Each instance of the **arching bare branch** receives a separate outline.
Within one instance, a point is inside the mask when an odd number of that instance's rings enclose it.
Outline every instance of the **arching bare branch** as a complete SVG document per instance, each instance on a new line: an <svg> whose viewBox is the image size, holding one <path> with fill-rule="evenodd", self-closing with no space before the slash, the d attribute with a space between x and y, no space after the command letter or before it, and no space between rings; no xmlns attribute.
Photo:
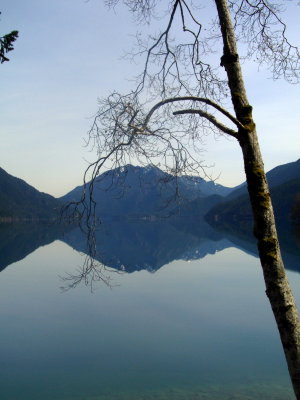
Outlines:
<svg viewBox="0 0 300 400"><path fill-rule="evenodd" d="M180 97L176 97L174 98L165 99L155 104L148 113L144 123L145 126L147 126L148 122L151 118L153 114L157 109L166 104L171 103L181 102L185 101L189 101L197 103L198 102L206 104L214 108L225 116L231 121L239 128L244 128L244 126L238 121L236 117L235 117L224 108L215 102L209 99L195 96L184 96Z"/></svg>
<svg viewBox="0 0 300 400"><path fill-rule="evenodd" d="M100 170L108 162L110 168L133 161L139 164L149 163L163 166L165 170L179 174L203 171L203 164L199 156L201 152L202 136L208 129L213 132L222 132L237 138L242 151L249 195L255 224L255 232L268 295L276 319L297 399L300 399L300 323L297 308L285 272L281 256L270 195L251 107L248 100L237 45L237 41L244 42L246 50L245 57L269 66L275 79L281 76L291 82L299 82L300 56L298 48L287 41L286 26L280 16L281 8L275 1L257 0L214 0L216 16L214 27L216 32L208 38L203 35L205 20L198 21L197 10L192 8L192 2L187 0L172 0L165 2L154 0L123 0L133 13L149 22L157 5L166 3L169 8L169 17L161 32L146 43L138 36L138 50L136 54L145 57L145 63L134 90L123 96L115 92L100 102L100 108L89 133L88 144L97 150L97 160L88 168L84 178L86 191L83 197L92 196L86 204L89 209L87 217L95 220L94 204L92 198L94 181ZM237 132L215 117L217 112L237 127ZM214 41L219 52L217 62L213 57L211 45ZM107 0L108 5L116 5L119 0ZM229 110L223 105L231 103ZM90 226L92 235L94 227Z"/></svg>
<svg viewBox="0 0 300 400"><path fill-rule="evenodd" d="M201 110L189 109L185 109L187 110L182 110L176 111L172 114L175 115L192 114L196 114L208 120L209 121L219 129L223 132L235 138L239 137L238 136L238 132L231 129L226 126L219 121L211 114Z"/></svg>

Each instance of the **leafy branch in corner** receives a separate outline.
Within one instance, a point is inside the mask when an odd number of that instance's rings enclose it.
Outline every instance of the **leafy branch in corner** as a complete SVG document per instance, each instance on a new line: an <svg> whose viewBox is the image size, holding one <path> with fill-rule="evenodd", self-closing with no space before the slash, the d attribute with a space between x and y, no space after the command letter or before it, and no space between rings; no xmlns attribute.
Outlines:
<svg viewBox="0 0 300 400"><path fill-rule="evenodd" d="M9 33L1 37L0 38L0 60L1 64L5 62L5 61L9 61L9 58L6 57L6 54L11 51L14 50L13 44L16 40L18 37L18 31L14 30ZM1 11L0 13L1 15Z"/></svg>

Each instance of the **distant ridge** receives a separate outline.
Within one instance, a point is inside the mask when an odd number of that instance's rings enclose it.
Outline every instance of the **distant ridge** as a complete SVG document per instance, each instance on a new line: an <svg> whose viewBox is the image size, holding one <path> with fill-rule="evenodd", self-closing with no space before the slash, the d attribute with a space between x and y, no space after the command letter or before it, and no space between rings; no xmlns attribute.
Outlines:
<svg viewBox="0 0 300 400"><path fill-rule="evenodd" d="M266 173L268 182L270 188L280 185L290 180L296 179L300 177L300 158L297 161L284 164L277 166ZM226 200L232 199L237 197L243 194L248 194L246 182L244 182L229 194Z"/></svg>
<svg viewBox="0 0 300 400"><path fill-rule="evenodd" d="M300 159L297 161L278 166L273 169L266 174L269 184L271 196L276 218L278 222L285 221L289 221L299 223L300 209ZM213 207L209 211L206 215L206 220L215 225L220 225L225 222L231 223L235 221L239 222L252 220L252 214L246 185L234 191L224 199Z"/></svg>
<svg viewBox="0 0 300 400"><path fill-rule="evenodd" d="M24 181L7 173L4 169L0 168L0 222L15 220L29 220L52 219L56 217L61 206L59 201L50 195L39 191Z"/></svg>

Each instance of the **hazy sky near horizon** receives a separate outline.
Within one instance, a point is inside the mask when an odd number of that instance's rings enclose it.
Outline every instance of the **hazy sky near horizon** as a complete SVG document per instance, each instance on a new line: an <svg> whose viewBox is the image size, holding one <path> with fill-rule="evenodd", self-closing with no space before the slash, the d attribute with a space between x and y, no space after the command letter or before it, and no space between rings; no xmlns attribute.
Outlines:
<svg viewBox="0 0 300 400"><path fill-rule="evenodd" d="M97 107L97 99L107 95L114 90L126 92L133 87L130 79L140 71L141 66L133 64L122 58L124 51L130 50L134 43L133 36L137 30L144 30L143 26L137 26L129 12L124 7L117 7L116 11L105 8L103 0L1 0L0 35L19 29L19 37L15 45L15 50L8 54L10 61L0 65L0 86L1 90L0 107L0 166L9 173L23 179L39 190L59 197L82 183L83 174L88 161L93 161L96 155L83 145ZM269 73L253 64L244 67L249 100L253 107L266 169L270 170L277 165L297 160L300 156L300 86L289 84L282 80L274 82ZM233 139L208 137L201 157L214 166L211 170L212 176L220 176L217 182L229 186L239 185L244 179L241 152ZM285 1L287 8L285 19L288 25L288 32L294 44L300 45L299 23L300 19L300 7L296 7L296 1Z"/></svg>

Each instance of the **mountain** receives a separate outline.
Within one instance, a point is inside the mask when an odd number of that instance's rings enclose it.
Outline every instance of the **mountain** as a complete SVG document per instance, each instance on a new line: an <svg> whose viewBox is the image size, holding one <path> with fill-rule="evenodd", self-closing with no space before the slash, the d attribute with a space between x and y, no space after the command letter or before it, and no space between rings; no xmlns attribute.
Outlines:
<svg viewBox="0 0 300 400"><path fill-rule="evenodd" d="M266 173L269 184L271 196L275 214L278 222L292 220L295 222L299 221L300 197L300 160L279 166ZM225 222L231 222L235 221L241 224L243 221L252 220L252 216L249 198L246 189L246 185L234 191L219 203L213 207L206 215L206 220L215 225L221 224Z"/></svg>
<svg viewBox="0 0 300 400"><path fill-rule="evenodd" d="M24 181L9 174L0 167L0 220L7 220L44 219L55 218L61 205L59 201L50 195L40 192L28 184Z"/></svg>
<svg viewBox="0 0 300 400"><path fill-rule="evenodd" d="M267 173L267 176L270 187L274 187L282 184L288 181L300 178L300 158L296 161L281 165L274 168Z"/></svg>
<svg viewBox="0 0 300 400"><path fill-rule="evenodd" d="M137 217L153 215L161 216L176 212L177 209L182 207L187 203L196 199L204 199L211 195L217 195L221 198L232 190L212 182L206 182L203 178L188 176L175 177L153 166L142 167L127 165L126 166L107 171L96 178L94 185L93 197L97 204L96 211L98 216L132 216ZM79 186L64 196L59 199L64 202L78 201L83 193L83 186Z"/></svg>
<svg viewBox="0 0 300 400"><path fill-rule="evenodd" d="M236 221L240 222L252 219L248 196L245 183L235 188L228 188L194 176L185 176L175 177L153 166L142 167L127 165L103 173L95 179L93 197L96 202L96 213L101 218L118 216L134 218L175 215L188 216L192 215L200 217L206 214L206 218L211 224L215 221ZM22 180L12 176L0 168L0 222L6 220L32 220L51 219L56 217L63 203L80 200L83 190L83 186L79 186L59 199L40 192ZM276 216L287 221L290 217L299 222L300 212L300 159L298 161L282 165L275 168L267 173ZM87 198L89 193L87 188Z"/></svg>
<svg viewBox="0 0 300 400"><path fill-rule="evenodd" d="M224 185L217 184L213 181L212 180L208 181L200 177L196 176L186 176L186 175L179 178L181 183L187 188L190 186L193 187L197 186L197 187L201 193L201 196L208 196L217 195L223 197L228 195L237 188L233 188L222 186Z"/></svg>
<svg viewBox="0 0 300 400"><path fill-rule="evenodd" d="M299 160L278 166L266 173L269 186L271 188L278 186L290 180L296 179L300 177L300 158ZM244 194L248 194L246 182L244 182L228 194L226 201L235 198Z"/></svg>

